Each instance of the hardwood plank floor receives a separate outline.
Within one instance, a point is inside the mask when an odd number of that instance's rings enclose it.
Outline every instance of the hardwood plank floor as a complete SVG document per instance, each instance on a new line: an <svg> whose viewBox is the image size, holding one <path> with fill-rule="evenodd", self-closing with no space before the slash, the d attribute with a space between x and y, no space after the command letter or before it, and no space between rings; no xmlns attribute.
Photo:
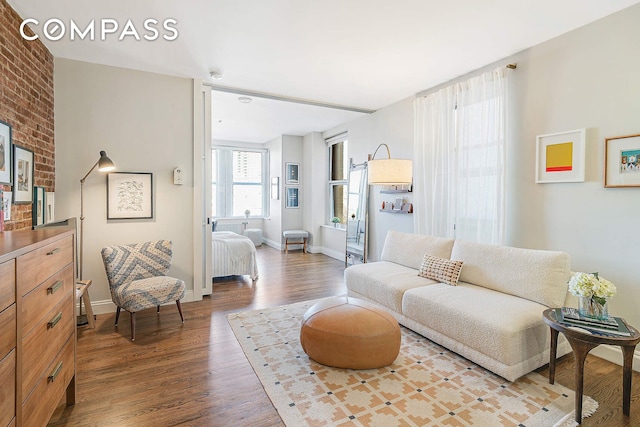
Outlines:
<svg viewBox="0 0 640 427"><path fill-rule="evenodd" d="M304 254L300 251L291 251L288 255L262 245L258 251L260 278L254 286L246 276L215 280L213 295L201 301L183 304L185 323L181 323L175 305L163 307L158 317L153 309L137 314L136 342L130 342L129 315L123 312L118 329L113 326L114 314L97 316L96 329L78 328L77 401L74 407L59 406L48 426L283 426L281 421L230 329L226 317L229 313L291 303L346 293L343 281L344 263L320 254ZM595 398L601 405L595 415L585 420L583 426L640 426L640 374L634 371L631 411L631 417L622 416L621 367L590 355L586 364L585 393ZM556 382L573 388L573 360L569 354L557 363ZM548 370L544 367L537 371L546 376Z"/></svg>

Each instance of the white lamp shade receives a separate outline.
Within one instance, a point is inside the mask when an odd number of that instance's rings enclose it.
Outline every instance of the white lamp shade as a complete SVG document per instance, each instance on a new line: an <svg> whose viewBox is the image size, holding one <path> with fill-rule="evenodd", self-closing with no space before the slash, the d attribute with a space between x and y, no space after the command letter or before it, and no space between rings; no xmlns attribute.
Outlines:
<svg viewBox="0 0 640 427"><path fill-rule="evenodd" d="M404 159L382 159L378 160L368 160L368 181L369 185L407 185L412 184L412 161Z"/></svg>

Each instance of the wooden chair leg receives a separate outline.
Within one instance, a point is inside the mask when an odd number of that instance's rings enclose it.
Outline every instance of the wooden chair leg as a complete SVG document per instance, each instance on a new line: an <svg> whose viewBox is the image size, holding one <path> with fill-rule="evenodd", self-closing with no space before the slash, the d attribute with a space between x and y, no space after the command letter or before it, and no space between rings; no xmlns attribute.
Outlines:
<svg viewBox="0 0 640 427"><path fill-rule="evenodd" d="M136 323L135 312L132 312L131 315L131 340L134 341L135 339L135 329Z"/></svg>
<svg viewBox="0 0 640 427"><path fill-rule="evenodd" d="M119 308L118 306L117 309L115 319L115 324L116 328L118 326L118 322L121 310L120 306Z"/></svg>
<svg viewBox="0 0 640 427"><path fill-rule="evenodd" d="M182 323L184 323L184 319L180 300L176 300L176 304L182 321Z"/></svg>

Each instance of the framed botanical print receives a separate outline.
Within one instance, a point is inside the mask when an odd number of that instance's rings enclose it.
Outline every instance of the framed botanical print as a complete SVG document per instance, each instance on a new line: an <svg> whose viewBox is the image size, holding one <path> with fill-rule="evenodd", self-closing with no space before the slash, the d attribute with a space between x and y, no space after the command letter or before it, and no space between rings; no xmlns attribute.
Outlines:
<svg viewBox="0 0 640 427"><path fill-rule="evenodd" d="M153 186L152 173L112 172L107 175L107 219L138 219L153 218Z"/></svg>
<svg viewBox="0 0 640 427"><path fill-rule="evenodd" d="M287 187L286 190L286 201L285 208L299 208L299 188L297 187Z"/></svg>
<svg viewBox="0 0 640 427"><path fill-rule="evenodd" d="M32 151L25 148L13 145L13 198L14 204L31 204L33 201L33 174L34 166L33 164L34 156Z"/></svg>
<svg viewBox="0 0 640 427"><path fill-rule="evenodd" d="M34 226L43 225L45 222L45 191L44 187L34 186L34 197L32 211L32 222Z"/></svg>
<svg viewBox="0 0 640 427"><path fill-rule="evenodd" d="M300 183L299 176L299 164L297 163L286 163L286 173L285 184L289 185L292 184L296 185Z"/></svg>
<svg viewBox="0 0 640 427"><path fill-rule="evenodd" d="M5 184L12 184L11 164L12 142L12 126L3 121L0 121L0 183Z"/></svg>

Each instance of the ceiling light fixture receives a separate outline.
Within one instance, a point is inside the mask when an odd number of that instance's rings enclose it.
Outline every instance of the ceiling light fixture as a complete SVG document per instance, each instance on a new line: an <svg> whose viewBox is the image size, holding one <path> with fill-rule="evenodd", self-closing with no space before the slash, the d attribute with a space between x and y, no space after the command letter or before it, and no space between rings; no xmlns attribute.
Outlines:
<svg viewBox="0 0 640 427"><path fill-rule="evenodd" d="M223 77L222 73L221 73L217 71L212 71L211 70L210 75L213 80L221 80Z"/></svg>
<svg viewBox="0 0 640 427"><path fill-rule="evenodd" d="M252 102L252 98L244 96L240 97L238 99L239 102L247 104Z"/></svg>

